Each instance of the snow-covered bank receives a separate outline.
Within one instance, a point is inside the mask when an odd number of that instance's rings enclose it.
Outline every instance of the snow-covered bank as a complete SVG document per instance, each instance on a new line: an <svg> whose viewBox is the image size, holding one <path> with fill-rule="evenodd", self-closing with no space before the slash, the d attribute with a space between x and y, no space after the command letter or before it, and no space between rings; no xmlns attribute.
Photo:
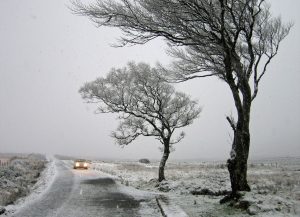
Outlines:
<svg viewBox="0 0 300 217"><path fill-rule="evenodd" d="M172 201L181 206L188 215L197 217L202 216L221 216L225 217L230 216L235 216L235 217L255 215L260 217L273 216L299 216L300 198L300 158L288 159L283 163L275 160L271 161L266 161L252 162L249 166L248 177L252 188L252 192L244 193L240 204L226 204L220 205L219 201L230 189L230 183L228 173L224 163L218 162L195 162L191 163L177 162L167 163L166 176L167 180L159 184L157 181L158 163L144 164L136 162L106 162L96 161L92 163L92 169L107 173L119 179L123 184L132 186L139 189L144 190L160 192L165 192Z"/></svg>
<svg viewBox="0 0 300 217"><path fill-rule="evenodd" d="M38 198L53 181L55 174L55 163L53 157L46 157L39 155L29 155L24 157L12 159L8 167L0 169L1 176L0 177L0 183L1 187L0 194L0 201L2 202L1 206L5 206L7 216L13 213L18 209L27 204L25 203L31 202Z"/></svg>

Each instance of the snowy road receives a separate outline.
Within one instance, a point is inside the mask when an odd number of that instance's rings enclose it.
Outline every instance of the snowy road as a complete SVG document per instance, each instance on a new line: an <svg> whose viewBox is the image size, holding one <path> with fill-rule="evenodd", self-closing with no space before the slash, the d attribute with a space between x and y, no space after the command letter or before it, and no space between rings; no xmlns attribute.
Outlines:
<svg viewBox="0 0 300 217"><path fill-rule="evenodd" d="M120 185L115 182L115 180L105 175L89 170L73 170L71 164L68 164L62 161L56 160L55 164L57 172L55 179L52 184L40 198L28 203L11 216L18 217L90 217L94 216L109 217L120 216L124 217L153 216L161 216L157 209L153 195L137 191Z"/></svg>

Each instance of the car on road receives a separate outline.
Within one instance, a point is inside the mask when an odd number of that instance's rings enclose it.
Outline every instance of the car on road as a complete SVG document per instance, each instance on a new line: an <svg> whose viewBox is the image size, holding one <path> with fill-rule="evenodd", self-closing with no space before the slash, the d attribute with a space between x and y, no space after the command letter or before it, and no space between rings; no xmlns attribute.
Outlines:
<svg viewBox="0 0 300 217"><path fill-rule="evenodd" d="M72 168L77 169L88 169L89 165L89 162L86 160L82 159L78 159L74 161L74 167Z"/></svg>

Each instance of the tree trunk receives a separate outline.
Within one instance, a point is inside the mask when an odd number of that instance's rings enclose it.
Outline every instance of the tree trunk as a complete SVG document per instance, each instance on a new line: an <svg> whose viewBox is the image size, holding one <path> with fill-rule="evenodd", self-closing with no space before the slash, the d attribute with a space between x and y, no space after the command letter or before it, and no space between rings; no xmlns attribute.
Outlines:
<svg viewBox="0 0 300 217"><path fill-rule="evenodd" d="M232 192L233 197L237 196L237 192L240 191L250 191L250 188L247 181L247 163L248 159L250 142L250 138L249 129L236 129L236 131L234 134L234 138L233 145L231 153L231 158L227 160L228 169L230 176Z"/></svg>
<svg viewBox="0 0 300 217"><path fill-rule="evenodd" d="M247 181L247 163L249 154L250 140L250 131L249 126L250 122L250 118L251 98L244 97L242 107L242 112L238 112L238 119L234 133L234 138L230 155L230 159L228 159L227 163L229 174L230 172L230 177L232 192L230 196L232 198L238 198L239 196L238 191L251 191Z"/></svg>
<svg viewBox="0 0 300 217"><path fill-rule="evenodd" d="M159 168L158 181L160 182L164 180L165 180L164 169L165 169L165 165L170 153L170 146L169 148L170 144L168 143L170 143L169 139L165 139L167 140L164 140L164 150L163 155L160 162Z"/></svg>
<svg viewBox="0 0 300 217"><path fill-rule="evenodd" d="M220 201L222 203L232 199L239 199L239 191L251 191L247 181L247 164L249 152L250 142L250 128L249 130L250 118L251 104L252 100L251 95L251 89L246 79L240 76L239 85L236 85L233 78L231 73L227 73L227 80L232 92L235 104L237 111L237 121L236 125L232 122L230 122L234 132L234 137L230 157L227 162L227 165L230 176L231 185L232 193Z"/></svg>

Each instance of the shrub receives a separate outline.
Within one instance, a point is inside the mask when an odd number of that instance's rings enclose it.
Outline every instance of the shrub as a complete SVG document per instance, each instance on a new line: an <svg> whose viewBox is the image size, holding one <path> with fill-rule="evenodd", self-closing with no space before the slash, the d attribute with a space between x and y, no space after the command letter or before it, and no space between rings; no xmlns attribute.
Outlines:
<svg viewBox="0 0 300 217"><path fill-rule="evenodd" d="M141 159L138 161L141 163L147 164L150 164L150 160L145 158Z"/></svg>

